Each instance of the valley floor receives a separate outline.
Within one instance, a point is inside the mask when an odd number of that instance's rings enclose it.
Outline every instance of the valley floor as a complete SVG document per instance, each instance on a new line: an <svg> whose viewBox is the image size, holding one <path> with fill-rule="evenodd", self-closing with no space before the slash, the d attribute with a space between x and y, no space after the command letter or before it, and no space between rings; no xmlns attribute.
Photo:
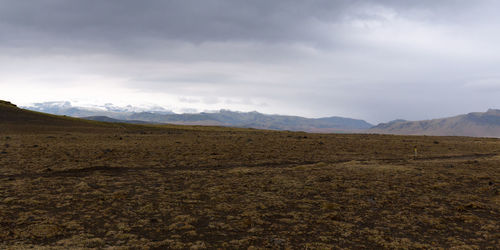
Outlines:
<svg viewBox="0 0 500 250"><path fill-rule="evenodd" d="M274 248L449 248L454 247L492 249L500 247L500 140L478 138L372 135L335 135L214 128L139 128L133 129L110 129L95 131L0 132L0 248L46 247L55 248L167 248ZM413 149L417 145L418 157L414 160Z"/></svg>

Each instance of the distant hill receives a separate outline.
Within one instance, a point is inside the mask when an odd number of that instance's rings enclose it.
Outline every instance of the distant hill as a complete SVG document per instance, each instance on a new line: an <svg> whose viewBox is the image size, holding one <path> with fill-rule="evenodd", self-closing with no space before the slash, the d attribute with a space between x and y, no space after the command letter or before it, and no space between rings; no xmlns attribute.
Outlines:
<svg viewBox="0 0 500 250"><path fill-rule="evenodd" d="M25 107L33 110L60 115L64 115L99 121L131 123L163 123L185 125L205 125L239 127L263 129L282 130L314 132L356 132L371 128L373 125L363 120L339 117L335 117L319 118L315 119L296 116L272 115L268 115L255 112L237 112L226 110L210 113L182 114L176 114L166 110L156 107L156 110L137 112L138 109L128 108L118 108L110 105L99 108L86 108L73 106L68 102L49 102L47 103L39 103L32 107Z"/></svg>
<svg viewBox="0 0 500 250"><path fill-rule="evenodd" d="M69 130L76 129L78 130L91 128L96 129L111 127L110 124L94 122L70 117L60 116L37 112L20 108L9 102L0 100L0 130L5 131L43 131L55 129L60 130Z"/></svg>
<svg viewBox="0 0 500 250"><path fill-rule="evenodd" d="M500 110L491 109L486 112L477 112L446 118L421 121L410 121L398 120L387 123L381 123L367 131L371 133L398 134L409 135L428 135L451 136L463 136L486 137L500 137Z"/></svg>
<svg viewBox="0 0 500 250"><path fill-rule="evenodd" d="M123 123L140 124L150 124L153 122L149 122L137 120L123 120L115 119L105 116L90 116L88 117L81 117L82 119L89 120L104 122L119 123Z"/></svg>
<svg viewBox="0 0 500 250"><path fill-rule="evenodd" d="M237 112L226 110L220 110L219 112L211 113L187 114L166 114L164 115L147 112L137 113L130 116L130 119L138 120L161 123L182 124L189 125L213 125L264 129L300 131L315 132L328 132L351 131L369 129L372 125L362 120L353 119L349 118L337 117L320 118L314 119L295 116L273 115L268 115L255 112Z"/></svg>

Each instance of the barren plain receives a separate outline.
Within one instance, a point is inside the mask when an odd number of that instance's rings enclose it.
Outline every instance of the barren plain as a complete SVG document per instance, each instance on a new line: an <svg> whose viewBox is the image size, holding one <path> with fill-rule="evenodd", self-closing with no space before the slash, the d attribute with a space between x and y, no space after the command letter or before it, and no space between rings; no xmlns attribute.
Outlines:
<svg viewBox="0 0 500 250"><path fill-rule="evenodd" d="M484 138L338 134L314 134L214 127L176 126L148 126L98 123L31 112L0 104L0 248L45 248L178 249L270 249L421 248L494 249L500 248L500 140ZM414 146L418 148L418 157L414 158Z"/></svg>

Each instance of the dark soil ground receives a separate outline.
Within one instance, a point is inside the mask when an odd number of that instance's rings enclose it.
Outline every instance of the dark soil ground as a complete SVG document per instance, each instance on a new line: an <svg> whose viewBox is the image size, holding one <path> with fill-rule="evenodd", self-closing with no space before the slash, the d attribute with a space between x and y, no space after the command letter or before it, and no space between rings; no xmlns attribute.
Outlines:
<svg viewBox="0 0 500 250"><path fill-rule="evenodd" d="M500 140L479 138L371 135L314 134L206 127L144 127L132 125L119 125L84 128L67 125L61 127L2 124L0 120L0 248L45 247L49 248L178 249L232 248L313 249L346 248L427 248L500 249ZM414 145L418 150L418 157L414 159Z"/></svg>

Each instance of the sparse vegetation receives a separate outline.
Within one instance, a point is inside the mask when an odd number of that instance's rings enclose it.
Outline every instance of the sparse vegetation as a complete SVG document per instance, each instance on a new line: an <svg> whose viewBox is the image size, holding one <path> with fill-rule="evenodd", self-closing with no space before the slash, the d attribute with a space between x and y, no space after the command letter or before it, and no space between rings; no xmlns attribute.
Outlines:
<svg viewBox="0 0 500 250"><path fill-rule="evenodd" d="M0 107L0 150L7 153L0 154L0 248L48 247L53 248L104 248L113 247L164 249L249 248L431 248L496 249L500 244L500 155L500 140L458 137L420 137L381 135L313 134L192 126L147 126L85 122L76 119L46 116ZM418 146L418 157L413 160L413 147Z"/></svg>
<svg viewBox="0 0 500 250"><path fill-rule="evenodd" d="M13 107L18 107L14 104L13 104L10 102L2 100L0 100L0 105L10 106Z"/></svg>

